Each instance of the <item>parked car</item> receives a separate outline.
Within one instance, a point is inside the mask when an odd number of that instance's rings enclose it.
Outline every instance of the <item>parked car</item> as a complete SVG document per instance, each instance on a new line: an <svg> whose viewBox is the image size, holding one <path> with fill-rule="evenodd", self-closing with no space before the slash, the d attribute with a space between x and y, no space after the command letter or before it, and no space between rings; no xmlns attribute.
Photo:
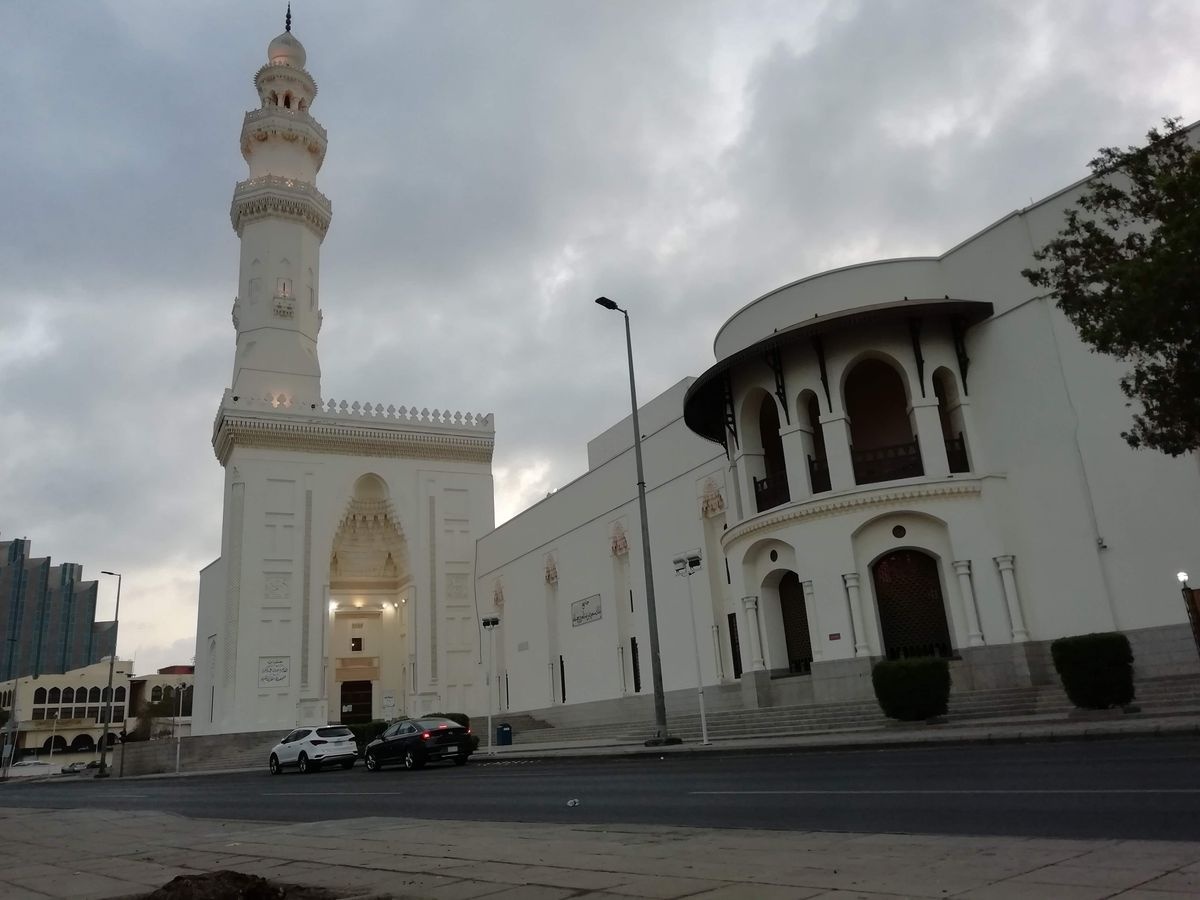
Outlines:
<svg viewBox="0 0 1200 900"><path fill-rule="evenodd" d="M309 726L294 729L272 748L269 758L269 768L272 774L278 774L284 767L294 766L302 773L319 770L324 764L338 763L345 769L353 768L358 756L357 744L350 729L343 726Z"/></svg>
<svg viewBox="0 0 1200 900"><path fill-rule="evenodd" d="M81 761L77 761L64 766L61 769L61 774L74 774L83 771L87 768L87 763Z"/></svg>
<svg viewBox="0 0 1200 900"><path fill-rule="evenodd" d="M419 769L429 762L451 761L460 766L466 764L472 751L471 730L448 719L431 717L395 722L380 737L368 743L363 754L368 771L379 771L384 764L400 763L407 769Z"/></svg>

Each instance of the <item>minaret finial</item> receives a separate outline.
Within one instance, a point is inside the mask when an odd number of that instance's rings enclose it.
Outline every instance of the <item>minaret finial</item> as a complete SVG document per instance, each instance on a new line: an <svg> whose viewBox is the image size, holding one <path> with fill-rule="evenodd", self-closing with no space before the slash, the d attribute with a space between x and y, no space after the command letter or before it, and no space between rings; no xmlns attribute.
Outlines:
<svg viewBox="0 0 1200 900"><path fill-rule="evenodd" d="M287 10L285 20L285 31L290 33L291 29L291 20L292 18L290 6L290 1L287 6Z"/></svg>

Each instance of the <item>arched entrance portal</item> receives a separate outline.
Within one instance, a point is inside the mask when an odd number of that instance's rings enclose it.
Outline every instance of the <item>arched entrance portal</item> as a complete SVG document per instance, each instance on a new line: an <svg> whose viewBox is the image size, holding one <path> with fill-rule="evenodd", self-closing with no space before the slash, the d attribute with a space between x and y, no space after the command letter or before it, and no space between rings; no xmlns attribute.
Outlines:
<svg viewBox="0 0 1200 900"><path fill-rule="evenodd" d="M796 572L789 572L781 579L778 589L790 672L803 674L810 673L813 657L811 639L803 590Z"/></svg>
<svg viewBox="0 0 1200 900"><path fill-rule="evenodd" d="M891 659L925 656L951 657L952 649L937 563L934 558L918 550L904 549L894 551L878 559L871 568L885 655Z"/></svg>
<svg viewBox="0 0 1200 900"><path fill-rule="evenodd" d="M340 720L342 724L368 723L372 718L372 709L373 693L371 681L343 681L341 685L341 693Z"/></svg>
<svg viewBox="0 0 1200 900"><path fill-rule="evenodd" d="M408 643L412 582L406 538L390 499L387 485L375 473L360 476L332 542L329 573L330 604L326 645L331 656L327 687L330 721L348 723L404 715L411 662Z"/></svg>

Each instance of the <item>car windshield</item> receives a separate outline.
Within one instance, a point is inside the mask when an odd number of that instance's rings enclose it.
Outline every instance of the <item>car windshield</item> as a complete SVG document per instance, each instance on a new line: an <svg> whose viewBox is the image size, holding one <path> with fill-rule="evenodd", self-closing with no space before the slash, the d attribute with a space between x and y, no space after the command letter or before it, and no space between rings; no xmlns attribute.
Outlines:
<svg viewBox="0 0 1200 900"><path fill-rule="evenodd" d="M324 738L353 736L349 728L339 726L333 727L317 728L317 736Z"/></svg>
<svg viewBox="0 0 1200 900"><path fill-rule="evenodd" d="M451 720L439 718L428 718L416 721L416 725L424 730L432 730L440 728L460 728L459 724Z"/></svg>

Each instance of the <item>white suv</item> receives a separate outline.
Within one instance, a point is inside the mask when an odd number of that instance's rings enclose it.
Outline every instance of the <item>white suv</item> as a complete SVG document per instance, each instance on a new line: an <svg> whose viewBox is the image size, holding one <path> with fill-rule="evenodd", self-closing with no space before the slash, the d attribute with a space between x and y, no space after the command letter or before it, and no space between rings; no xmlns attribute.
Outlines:
<svg viewBox="0 0 1200 900"><path fill-rule="evenodd" d="M324 763L339 763L345 769L352 769L358 756L357 744L350 729L343 726L308 726L295 729L272 748L269 759L269 769L272 774L279 774L283 767L295 765L301 773L319 770Z"/></svg>

